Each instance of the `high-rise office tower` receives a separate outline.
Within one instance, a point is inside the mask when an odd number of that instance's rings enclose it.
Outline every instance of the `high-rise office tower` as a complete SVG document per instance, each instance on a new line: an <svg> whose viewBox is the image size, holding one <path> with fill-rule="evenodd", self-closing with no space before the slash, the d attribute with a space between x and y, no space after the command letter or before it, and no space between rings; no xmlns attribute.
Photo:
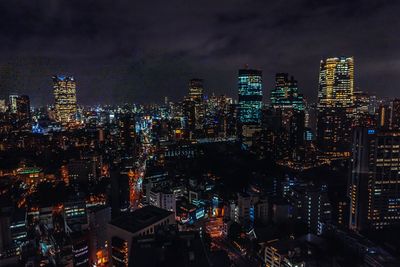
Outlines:
<svg viewBox="0 0 400 267"><path fill-rule="evenodd" d="M88 228L88 224L87 211L85 200L81 197L82 196L78 194L71 197L70 197L63 203L64 207L64 217L66 225L70 231L78 232L82 230L86 230Z"/></svg>
<svg viewBox="0 0 400 267"><path fill-rule="evenodd" d="M196 129L201 129L204 121L205 109L203 101L204 93L203 84L203 80L201 79L191 79L189 83L189 91L188 100L192 102L190 109L189 110L189 115L192 119L193 120L189 120L189 128L193 130Z"/></svg>
<svg viewBox="0 0 400 267"><path fill-rule="evenodd" d="M338 57L321 60L319 78L318 105L317 139L319 147L326 152L348 151L351 138L351 120L354 95L354 61L352 57Z"/></svg>
<svg viewBox="0 0 400 267"><path fill-rule="evenodd" d="M353 116L353 121L352 125L355 127L366 126L364 127L369 126L372 124L372 120L370 115L369 112L370 100L370 96L366 93L360 92L362 91L356 91L358 92L354 92L354 106L353 113L352 118Z"/></svg>
<svg viewBox="0 0 400 267"><path fill-rule="evenodd" d="M4 99L0 99L0 113L5 113L7 110L6 100Z"/></svg>
<svg viewBox="0 0 400 267"><path fill-rule="evenodd" d="M111 166L110 175L111 185L110 183L111 189L110 199L111 207L112 217L115 218L121 215L121 213L127 211L129 207L130 194L129 189L130 191L129 184L129 179L127 174L122 172L121 168L118 166Z"/></svg>
<svg viewBox="0 0 400 267"><path fill-rule="evenodd" d="M345 108L352 107L353 103L354 85L354 61L352 57L342 57L338 58L328 58L320 61L319 86L318 97L319 101L318 106L321 108L334 107L332 108L343 107Z"/></svg>
<svg viewBox="0 0 400 267"><path fill-rule="evenodd" d="M322 186L320 187L312 185L295 185L288 189L287 197L289 200L293 207L293 214L295 218L300 220L307 224L308 231L309 233L320 234L322 230L322 223L328 223L331 219L331 206L329 201L328 194L326 186Z"/></svg>
<svg viewBox="0 0 400 267"><path fill-rule="evenodd" d="M294 111L290 117L289 122L289 128L288 126L289 132L289 144L291 148L298 148L298 147L303 145L304 144L305 124L305 116L304 111Z"/></svg>
<svg viewBox="0 0 400 267"><path fill-rule="evenodd" d="M75 79L71 76L58 75L53 77L53 85L54 91L53 91L55 99L55 106L56 116L58 121L63 124L67 124L75 121L77 111L76 88L76 84Z"/></svg>
<svg viewBox="0 0 400 267"><path fill-rule="evenodd" d="M106 205L104 206L96 206L88 208L89 237L89 249L91 266L96 266L103 267L108 266L107 263L108 253L107 235L105 234L107 230L107 225L110 220L111 222L111 210L110 206Z"/></svg>
<svg viewBox="0 0 400 267"><path fill-rule="evenodd" d="M263 95L262 90L262 71L258 70L250 69L240 69L238 73L238 92L239 108L239 120L242 124L247 125L259 125L261 122L262 98Z"/></svg>
<svg viewBox="0 0 400 267"><path fill-rule="evenodd" d="M196 120L196 113L195 102L190 100L190 98L189 97L185 97L182 103L182 110L183 116L185 120L185 128L191 132L192 132L195 130Z"/></svg>
<svg viewBox="0 0 400 267"><path fill-rule="evenodd" d="M30 101L29 96L25 95L22 95L17 97L16 102L17 112L16 112L18 120L23 123L27 123L29 122L31 117L30 110Z"/></svg>
<svg viewBox="0 0 400 267"><path fill-rule="evenodd" d="M197 102L201 102L203 99L203 80L201 79L191 79L189 83L189 96L190 100Z"/></svg>
<svg viewBox="0 0 400 267"><path fill-rule="evenodd" d="M204 130L206 136L211 137L218 135L227 136L228 132L229 114L230 105L232 104L232 99L227 97L223 95L218 96L212 95L207 99L205 101L205 105Z"/></svg>
<svg viewBox="0 0 400 267"><path fill-rule="evenodd" d="M130 114L119 114L117 118L119 133L119 143L121 150L127 151L129 156L136 147L136 121L134 115Z"/></svg>
<svg viewBox="0 0 400 267"><path fill-rule="evenodd" d="M273 108L278 109L285 109L304 110L303 95L298 93L298 89L297 82L292 75L289 79L288 73L277 73L275 77L275 88L272 89L270 98Z"/></svg>
<svg viewBox="0 0 400 267"><path fill-rule="evenodd" d="M10 95L9 96L9 103L10 111L12 114L16 114L17 112L17 102L18 94L12 94Z"/></svg>
<svg viewBox="0 0 400 267"><path fill-rule="evenodd" d="M375 95L371 95L369 98L369 105L368 110L369 108L369 114L371 115L375 115L376 111L378 107L378 103L377 98Z"/></svg>
<svg viewBox="0 0 400 267"><path fill-rule="evenodd" d="M388 129L390 128L391 120L390 122L391 114L391 109L390 105L385 104L381 104L378 109L378 118L377 123L378 121L378 127L382 129Z"/></svg>
<svg viewBox="0 0 400 267"><path fill-rule="evenodd" d="M280 117L281 125L288 133L287 137L289 138L287 142L293 150L303 144L305 125L305 113L304 111L305 107L302 93L299 95L297 83L293 76L289 77L288 73L277 73L275 77L275 86L271 92L270 98L272 107L276 110Z"/></svg>
<svg viewBox="0 0 400 267"><path fill-rule="evenodd" d="M350 201L350 218L349 227L354 230L358 231L370 228L375 229L380 229L400 222L400 192L399 188L400 180L399 168L400 156L400 131L378 130L371 128L357 128L354 132L354 139L352 155L351 170L348 187L348 194Z"/></svg>
<svg viewBox="0 0 400 267"><path fill-rule="evenodd" d="M391 112L392 112L391 117L391 128L395 130L400 130L400 99L395 99L392 101L392 105Z"/></svg>
<svg viewBox="0 0 400 267"><path fill-rule="evenodd" d="M77 266L82 267L90 266L89 263L89 233L86 229L85 231L74 231L70 233L70 237L72 248L72 252L73 266Z"/></svg>

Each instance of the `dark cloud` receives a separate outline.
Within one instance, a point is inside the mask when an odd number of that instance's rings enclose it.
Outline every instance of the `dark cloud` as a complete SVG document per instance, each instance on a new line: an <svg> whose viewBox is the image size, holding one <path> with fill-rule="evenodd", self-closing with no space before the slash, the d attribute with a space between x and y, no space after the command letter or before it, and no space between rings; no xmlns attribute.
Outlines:
<svg viewBox="0 0 400 267"><path fill-rule="evenodd" d="M400 59L398 30L400 25L397 14L400 10L399 1L337 0L286 0L274 1L248 0L192 1L182 0L160 1L53 0L17 1L0 1L0 91L3 96L15 91L29 94L35 104L51 103L51 76L55 73L64 73L74 75L78 82L78 101L85 104L120 102L160 102L165 95L177 100L187 91L187 80L191 77L204 77L208 92L225 93L236 96L236 70L246 64L263 69L265 93L267 97L273 84L274 72L289 72L297 78L302 90L310 100L316 97L319 60L327 56L354 55L356 65L356 85L362 89L378 93L382 96L395 96L400 83L396 78L400 65Z"/></svg>

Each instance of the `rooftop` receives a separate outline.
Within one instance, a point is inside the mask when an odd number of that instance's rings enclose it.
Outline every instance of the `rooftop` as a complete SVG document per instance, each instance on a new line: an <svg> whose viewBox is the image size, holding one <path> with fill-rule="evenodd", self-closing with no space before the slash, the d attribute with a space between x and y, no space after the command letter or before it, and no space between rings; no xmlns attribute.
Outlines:
<svg viewBox="0 0 400 267"><path fill-rule="evenodd" d="M17 173L21 175L26 174L31 174L38 173L42 172L42 169L37 167L24 167L26 168L21 168L17 169Z"/></svg>
<svg viewBox="0 0 400 267"><path fill-rule="evenodd" d="M290 239L277 239L267 242L267 244L270 248L271 247L276 250L279 254L284 255L288 253L288 251L293 250L300 247L300 243L298 240Z"/></svg>
<svg viewBox="0 0 400 267"><path fill-rule="evenodd" d="M173 214L173 212L169 211L153 206L146 206L142 208L129 213L124 214L121 216L111 221L110 224L130 232L134 233L155 223Z"/></svg>
<svg viewBox="0 0 400 267"><path fill-rule="evenodd" d="M158 230L154 235L148 236L135 240L132 244L131 254L129 262L134 267L139 267L144 266L148 267L155 266L189 266L194 267L199 266L210 266L203 244L198 232L180 232L172 227L166 227Z"/></svg>

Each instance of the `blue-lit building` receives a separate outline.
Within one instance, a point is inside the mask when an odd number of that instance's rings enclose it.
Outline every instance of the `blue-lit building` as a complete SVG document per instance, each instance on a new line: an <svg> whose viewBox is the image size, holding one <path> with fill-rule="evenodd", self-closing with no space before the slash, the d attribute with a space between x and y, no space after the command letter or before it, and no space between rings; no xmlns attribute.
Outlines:
<svg viewBox="0 0 400 267"><path fill-rule="evenodd" d="M242 124L249 125L260 124L261 120L262 98L262 71L258 70L250 69L240 69L238 73L238 89L239 111L239 120Z"/></svg>

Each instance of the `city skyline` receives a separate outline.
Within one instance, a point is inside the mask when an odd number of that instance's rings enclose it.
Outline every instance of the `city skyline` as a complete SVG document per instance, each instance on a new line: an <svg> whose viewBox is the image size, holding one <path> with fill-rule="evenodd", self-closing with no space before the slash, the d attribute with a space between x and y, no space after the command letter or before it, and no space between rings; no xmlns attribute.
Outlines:
<svg viewBox="0 0 400 267"><path fill-rule="evenodd" d="M399 53L400 2L392 0L291 0L269 1L256 0L184 1L37 0L0 2L0 125L0 266L149 267L172 266L181 267L311 267L362 267L400 267L400 106Z"/></svg>
<svg viewBox="0 0 400 267"><path fill-rule="evenodd" d="M396 96L398 60L396 29L399 23L391 18L399 11L399 4L393 1L378 2L374 1L338 1L321 4L313 1L301 1L273 3L250 1L221 2L210 7L211 1L190 5L181 4L179 9L161 2L157 9L145 3L117 3L108 9L105 2L84 3L54 2L50 4L43 1L38 4L28 3L23 4L25 22L15 23L21 9L16 3L3 6L5 13L3 25L14 25L1 32L2 48L0 54L0 92L2 97L14 92L31 95L34 106L51 103L51 80L46 78L58 73L76 76L78 84L78 101L84 104L135 102L160 102L166 94L173 100L180 99L186 92L187 79L198 77L205 79L205 91L234 95L236 87L235 72L246 64L264 71L264 95L268 95L274 84L274 73L285 72L291 73L298 80L299 88L307 99L315 101L318 84L318 62L323 58L334 56L354 56L356 66L355 73L355 87L379 96ZM307 48L308 54L302 53Z"/></svg>

